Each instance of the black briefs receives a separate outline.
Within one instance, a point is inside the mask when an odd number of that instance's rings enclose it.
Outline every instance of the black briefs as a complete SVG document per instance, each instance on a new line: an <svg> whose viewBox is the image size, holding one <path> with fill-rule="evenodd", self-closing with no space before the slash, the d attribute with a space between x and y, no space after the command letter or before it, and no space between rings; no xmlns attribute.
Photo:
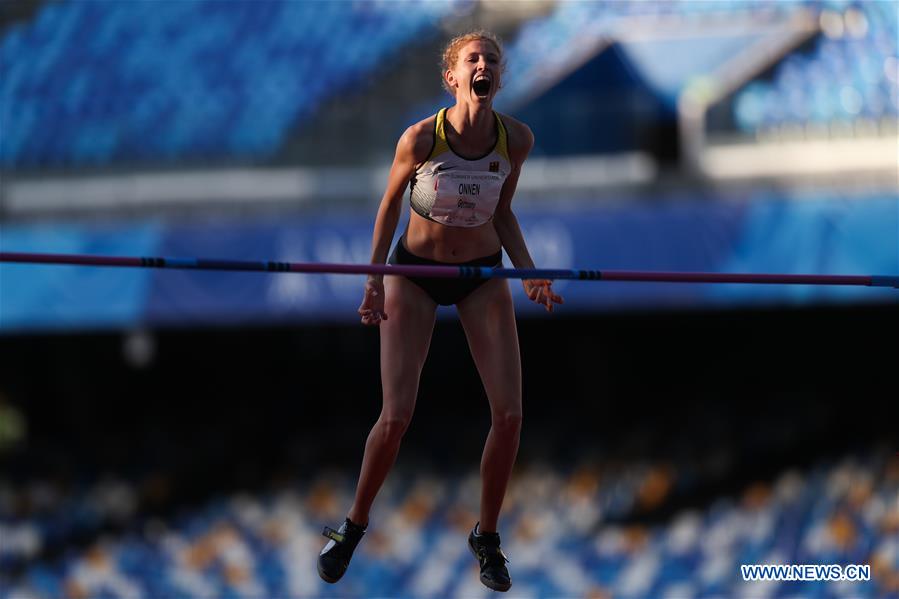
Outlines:
<svg viewBox="0 0 899 599"><path fill-rule="evenodd" d="M421 288L439 305L453 305L463 300L472 292L489 279L456 279L440 278L406 277ZM405 265L456 266L502 267L502 250L492 255L461 263L450 263L426 259L413 254L406 249L402 237L395 247L388 260L388 264Z"/></svg>

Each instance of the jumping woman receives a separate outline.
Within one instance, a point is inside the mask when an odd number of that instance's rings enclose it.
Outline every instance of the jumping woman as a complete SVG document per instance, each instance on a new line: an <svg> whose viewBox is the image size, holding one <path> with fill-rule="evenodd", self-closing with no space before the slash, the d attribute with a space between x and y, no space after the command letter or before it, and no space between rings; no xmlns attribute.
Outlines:
<svg viewBox="0 0 899 599"><path fill-rule="evenodd" d="M503 247L515 268L535 268L511 205L523 163L534 145L533 134L525 124L493 111L492 102L501 85L504 64L502 46L492 32L476 31L454 38L445 48L442 67L444 88L455 98L455 104L409 127L400 138L374 226L371 263L502 267ZM363 324L380 326L380 357L383 397L382 410L368 437L353 504L338 531L327 527L323 534L330 539L318 557L318 571L325 581L334 583L344 575L353 553L367 528L370 508L397 456L401 441L412 417L422 368L429 348L438 305L455 304L489 402L492 422L482 455L480 518L469 535L468 545L480 564L480 582L492 589L505 592L512 586L498 532L498 519L518 448L522 417L520 354L512 296L506 279L466 280L370 275L366 281L359 313ZM554 304L563 302L547 280L523 280L523 288L528 298L552 312ZM406 184L411 185L409 226L386 260L401 213Z"/></svg>

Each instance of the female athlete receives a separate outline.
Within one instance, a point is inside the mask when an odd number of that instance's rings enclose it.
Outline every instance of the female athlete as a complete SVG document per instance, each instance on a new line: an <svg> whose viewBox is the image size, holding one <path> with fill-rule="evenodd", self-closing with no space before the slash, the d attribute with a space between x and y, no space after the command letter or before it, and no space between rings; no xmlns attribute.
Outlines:
<svg viewBox="0 0 899 599"><path fill-rule="evenodd" d="M443 55L443 85L455 99L455 105L409 127L401 136L374 226L371 262L384 264L402 209L402 200L407 184L411 184L410 223L390 256L389 264L502 266L502 247L516 268L535 268L511 205L521 168L535 140L525 124L492 110L492 102L501 85L503 54L501 44L491 32L477 31L457 37L448 44ZM402 438L413 415L421 371L429 348L437 306L455 304L489 401L492 421L480 464L482 481L480 519L469 535L469 547L480 563L480 582L495 590L506 591L512 586L498 532L498 518L518 448L522 417L521 367L515 317L509 285L505 279L478 280L368 276L359 313L365 325L379 325L383 408L367 439L355 500L339 530L324 528L329 541L319 555L318 570L324 581L339 581L367 527L370 508L396 458ZM523 280L525 295L550 311L563 301L547 280Z"/></svg>

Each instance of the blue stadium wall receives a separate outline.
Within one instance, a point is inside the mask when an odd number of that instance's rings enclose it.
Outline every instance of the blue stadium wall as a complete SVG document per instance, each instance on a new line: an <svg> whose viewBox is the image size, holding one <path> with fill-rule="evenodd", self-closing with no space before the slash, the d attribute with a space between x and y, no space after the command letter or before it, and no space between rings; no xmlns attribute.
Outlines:
<svg viewBox="0 0 899 599"><path fill-rule="evenodd" d="M636 202L601 205L572 201L549 207L520 208L517 213L536 264L542 267L605 269L886 275L899 273L899 198L892 194L845 197L831 192L785 197L782 193L752 191L741 197L670 197L661 202ZM130 328L137 326L180 326L320 321L354 323L363 281L362 276L210 272L5 264L0 267L0 333ZM6 224L0 233L2 251L211 258L342 263L368 263L373 215L359 213L233 220L222 218L190 222L155 219L143 222ZM560 281L555 286L565 298L564 314L584 314L623 310L700 309L884 303L899 304L896 290L858 287L625 283ZM544 314L515 288L514 295L520 316L541 318ZM441 308L440 315L452 314L452 308Z"/></svg>

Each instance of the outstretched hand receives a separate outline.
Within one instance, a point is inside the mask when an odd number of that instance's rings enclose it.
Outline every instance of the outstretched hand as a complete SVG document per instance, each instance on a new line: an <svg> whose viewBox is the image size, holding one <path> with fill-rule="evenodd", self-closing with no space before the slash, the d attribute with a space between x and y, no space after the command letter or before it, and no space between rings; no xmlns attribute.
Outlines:
<svg viewBox="0 0 899 599"><path fill-rule="evenodd" d="M544 279L524 279L522 282L525 292L531 301L545 306L547 312L552 312L554 304L563 304L565 300L559 295L554 293L551 287L552 281Z"/></svg>
<svg viewBox="0 0 899 599"><path fill-rule="evenodd" d="M385 297L383 283L384 282L370 279L366 281L364 292L364 296L358 311L361 317L361 322L366 325L379 325L382 320L387 320L388 316L385 312Z"/></svg>

